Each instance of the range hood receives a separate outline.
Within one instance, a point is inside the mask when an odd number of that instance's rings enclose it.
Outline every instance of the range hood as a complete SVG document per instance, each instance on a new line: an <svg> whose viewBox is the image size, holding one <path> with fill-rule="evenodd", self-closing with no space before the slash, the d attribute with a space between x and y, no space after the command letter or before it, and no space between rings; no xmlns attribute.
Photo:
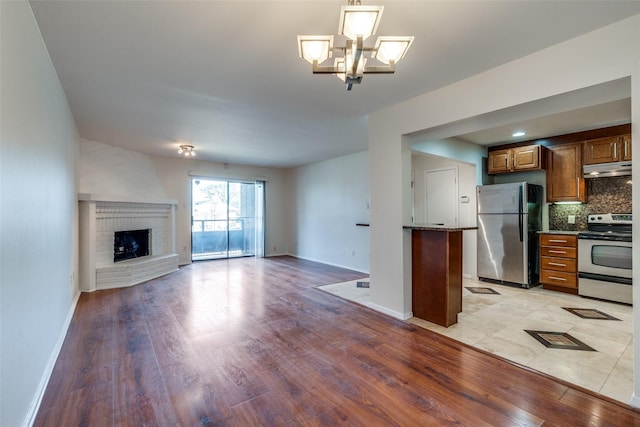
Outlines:
<svg viewBox="0 0 640 427"><path fill-rule="evenodd" d="M617 162L588 165L583 165L584 178L590 178L612 177L621 176L629 176L632 172L632 164L630 160L626 162Z"/></svg>

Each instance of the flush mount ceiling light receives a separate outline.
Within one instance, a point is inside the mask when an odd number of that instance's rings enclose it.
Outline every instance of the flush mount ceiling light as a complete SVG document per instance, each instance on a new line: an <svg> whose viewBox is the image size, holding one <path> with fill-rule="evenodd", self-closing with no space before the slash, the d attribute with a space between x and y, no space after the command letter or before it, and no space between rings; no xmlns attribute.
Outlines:
<svg viewBox="0 0 640 427"><path fill-rule="evenodd" d="M521 130L513 132L512 137L520 137L526 135L526 132Z"/></svg>
<svg viewBox="0 0 640 427"><path fill-rule="evenodd" d="M414 40L414 36L384 36L378 37L373 47L364 47L364 41L376 33L383 11L384 6L362 6L360 0L349 0L348 5L342 7L339 23L338 34L347 38L345 46L333 47L334 35L298 35L298 50L299 56L312 64L313 74L331 74L335 75L347 84L347 90L351 90L353 84L360 84L364 74L391 74L395 72L395 64L403 58ZM370 57L385 65L373 65L367 66L367 60L364 56L364 52L371 53ZM320 64L332 57L334 52L338 54L332 65L324 66Z"/></svg>
<svg viewBox="0 0 640 427"><path fill-rule="evenodd" d="M180 145L178 151L178 153L183 155L186 157L194 156L196 155L194 146L192 145Z"/></svg>

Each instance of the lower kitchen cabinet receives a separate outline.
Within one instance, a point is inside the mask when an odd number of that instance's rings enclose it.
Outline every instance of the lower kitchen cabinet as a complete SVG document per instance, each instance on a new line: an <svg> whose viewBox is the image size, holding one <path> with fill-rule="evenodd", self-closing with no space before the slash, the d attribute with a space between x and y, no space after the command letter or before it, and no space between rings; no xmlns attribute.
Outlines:
<svg viewBox="0 0 640 427"><path fill-rule="evenodd" d="M545 289L564 292L574 294L578 294L577 262L577 235L553 234L540 234L540 281Z"/></svg>
<svg viewBox="0 0 640 427"><path fill-rule="evenodd" d="M415 317L446 327L457 323L458 315L462 310L462 229L433 229L417 227L412 229L412 310Z"/></svg>

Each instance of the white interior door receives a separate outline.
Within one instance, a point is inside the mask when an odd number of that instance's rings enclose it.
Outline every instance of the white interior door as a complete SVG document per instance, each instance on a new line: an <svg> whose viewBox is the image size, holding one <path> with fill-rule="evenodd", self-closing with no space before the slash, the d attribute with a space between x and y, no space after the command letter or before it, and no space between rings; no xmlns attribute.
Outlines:
<svg viewBox="0 0 640 427"><path fill-rule="evenodd" d="M455 227L458 226L458 171L457 167L425 171L425 189L426 193L425 200L426 224L436 224Z"/></svg>

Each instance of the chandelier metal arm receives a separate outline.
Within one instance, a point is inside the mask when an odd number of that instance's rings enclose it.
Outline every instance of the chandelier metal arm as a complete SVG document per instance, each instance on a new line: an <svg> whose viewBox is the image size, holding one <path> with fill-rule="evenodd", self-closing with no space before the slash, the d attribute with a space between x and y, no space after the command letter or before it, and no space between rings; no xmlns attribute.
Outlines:
<svg viewBox="0 0 640 427"><path fill-rule="evenodd" d="M351 73L353 75L358 75L358 70L359 64L362 57L363 39L361 35L357 36L355 51L353 55L353 63ZM347 44L347 54L353 47L353 41L348 39Z"/></svg>
<svg viewBox="0 0 640 427"><path fill-rule="evenodd" d="M313 74L334 74L342 72L344 72L344 70L339 70L338 67L332 66L322 66L318 65L318 61L314 60L312 66L313 64Z"/></svg>
<svg viewBox="0 0 640 427"><path fill-rule="evenodd" d="M366 66L363 70L363 74L393 74L395 71L395 63L390 60L390 64L385 66ZM335 74L344 73L345 71L338 68L334 66L319 66L317 60L314 60L312 70L314 74Z"/></svg>
<svg viewBox="0 0 640 427"><path fill-rule="evenodd" d="M364 68L363 73L366 74L393 74L395 71L395 65L394 61L390 61L389 65L383 66L368 66Z"/></svg>

